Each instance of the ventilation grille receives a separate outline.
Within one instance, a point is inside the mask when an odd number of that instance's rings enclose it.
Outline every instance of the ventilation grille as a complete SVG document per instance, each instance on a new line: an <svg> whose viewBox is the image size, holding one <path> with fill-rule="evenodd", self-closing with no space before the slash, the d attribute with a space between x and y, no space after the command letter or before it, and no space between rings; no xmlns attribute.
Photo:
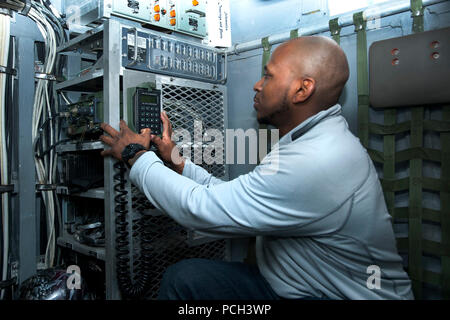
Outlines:
<svg viewBox="0 0 450 320"><path fill-rule="evenodd" d="M225 169L224 138L225 138L224 107L224 101L223 92L216 90L212 90L166 84L162 84L162 104L172 124L173 130L184 129L188 131L192 142L185 144L178 142L179 147L190 148L191 161L199 165L216 177L220 178L224 178L226 174ZM212 129L218 130L222 135L222 141L214 141L208 142L198 141L194 141L194 121L200 121L202 126L202 138L206 131ZM204 152L208 146L216 152ZM214 161L214 159L220 159L220 161Z"/></svg>
<svg viewBox="0 0 450 320"><path fill-rule="evenodd" d="M189 246L186 241L187 235L187 231L167 216L154 216L150 218L151 230L146 230L151 233L152 261L152 275L151 286L147 299L156 299L158 294L162 277L166 269L171 265L185 259L196 258L201 258L215 260L225 260L226 256L226 240L219 240L196 246Z"/></svg>

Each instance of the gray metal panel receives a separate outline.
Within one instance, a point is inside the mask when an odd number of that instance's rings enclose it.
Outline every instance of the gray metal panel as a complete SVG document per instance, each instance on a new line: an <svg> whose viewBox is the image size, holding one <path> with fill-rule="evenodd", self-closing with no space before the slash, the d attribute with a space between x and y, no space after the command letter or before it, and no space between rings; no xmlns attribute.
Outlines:
<svg viewBox="0 0 450 320"><path fill-rule="evenodd" d="M34 39L20 38L17 41L18 78L19 76L18 115L18 130L19 134L18 149L18 178L20 182L17 200L18 200L17 210L20 217L19 236L19 281L22 282L36 273L38 253L36 243L39 239L37 226L38 222L36 213L35 202L35 164L33 160L33 149L31 135L33 106L34 86L34 77L30 76L34 71L34 59L30 59L30 53L34 52Z"/></svg>
<svg viewBox="0 0 450 320"><path fill-rule="evenodd" d="M11 22L11 36L15 37L16 58L15 65L17 69L17 80L15 80L16 102L14 120L12 139L12 146L13 160L11 164L12 180L18 179L18 192L11 197L11 209L12 215L11 224L11 258L19 260L18 278L21 283L36 273L39 243L39 217L36 213L35 200L36 196L35 189L35 165L33 160L31 134L33 96L35 87L34 78L34 59L30 59L34 54L34 41L43 41L42 36L32 20L19 14L14 13Z"/></svg>
<svg viewBox="0 0 450 320"><path fill-rule="evenodd" d="M370 98L372 106L376 108L444 103L450 101L450 91L448 87L450 80L450 28L446 28L397 38L375 42L370 48Z"/></svg>
<svg viewBox="0 0 450 320"><path fill-rule="evenodd" d="M109 53L104 59L104 121L119 131L120 112L119 108L120 104L120 57L120 39L119 35L120 29L120 23L114 20L105 21L104 42L105 52ZM120 293L118 286L116 275L116 258L115 241L116 237L115 226L115 215L114 211L115 207L114 196L114 177L115 172L113 167L116 160L109 158L105 158L104 175L105 201L105 246L106 254L105 258L106 286L106 298L115 300L120 298Z"/></svg>
<svg viewBox="0 0 450 320"><path fill-rule="evenodd" d="M268 35L292 29L298 27L301 17L301 2L306 0L296 0L298 1L286 0L266 1L260 0L249 0L245 1L230 1L230 8L232 39L233 44L253 40L264 37Z"/></svg>
<svg viewBox="0 0 450 320"><path fill-rule="evenodd" d="M254 95L253 86L261 78L261 60L262 51L258 50L254 50L235 56L230 56L228 66L228 80L227 84L228 92L228 129L242 129L245 131L249 129L258 129L259 125L256 118L256 113L253 107L253 101ZM255 164L249 164L247 160L247 164L237 164L237 151L235 150L234 164L229 165L230 179L234 179L243 174L247 173L255 168ZM248 153L248 145L245 152ZM248 154L246 154L246 158L249 159Z"/></svg>

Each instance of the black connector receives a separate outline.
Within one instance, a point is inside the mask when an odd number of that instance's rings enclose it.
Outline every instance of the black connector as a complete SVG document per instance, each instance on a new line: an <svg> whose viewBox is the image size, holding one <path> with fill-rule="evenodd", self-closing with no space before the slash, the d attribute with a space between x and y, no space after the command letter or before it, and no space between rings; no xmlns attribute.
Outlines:
<svg viewBox="0 0 450 320"><path fill-rule="evenodd" d="M3 8L15 11L21 14L26 16L29 12L31 7L31 1L29 0L22 1L16 0L3 0L1 1L0 2L0 8Z"/></svg>

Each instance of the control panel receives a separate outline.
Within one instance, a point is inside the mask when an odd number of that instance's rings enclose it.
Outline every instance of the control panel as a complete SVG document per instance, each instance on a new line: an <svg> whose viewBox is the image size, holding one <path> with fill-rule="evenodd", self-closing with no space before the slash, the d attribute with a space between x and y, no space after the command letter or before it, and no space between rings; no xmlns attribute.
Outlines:
<svg viewBox="0 0 450 320"><path fill-rule="evenodd" d="M190 34L202 38L206 36L206 0L152 0L150 3L150 24L163 28Z"/></svg>
<svg viewBox="0 0 450 320"><path fill-rule="evenodd" d="M175 30L176 25L177 13L177 8L176 4L174 0L150 0L150 16L149 23L158 27L173 30Z"/></svg>
<svg viewBox="0 0 450 320"><path fill-rule="evenodd" d="M139 31L134 28L122 27L122 63L124 67L142 71L146 71L177 76L216 83L224 81L225 60L222 54L216 49L199 44L181 40L171 36L152 31Z"/></svg>
<svg viewBox="0 0 450 320"><path fill-rule="evenodd" d="M136 88L136 91L134 95L134 113L135 115L134 122L136 130L139 133L142 129L146 128L150 128L153 134L161 135L161 125L160 112L161 108L160 97L160 90L150 90L146 88Z"/></svg>
<svg viewBox="0 0 450 320"><path fill-rule="evenodd" d="M205 38L207 35L207 0L81 0L62 0L62 11L67 17L67 23L70 30L77 30L77 27L86 26L94 22L98 22L105 18L111 18L111 16L117 16L139 22L146 26L155 26L158 28L184 33L199 38Z"/></svg>
<svg viewBox="0 0 450 320"><path fill-rule="evenodd" d="M117 1L112 1L112 10L114 13L138 20L147 21L150 19L150 7L148 1L129 0L123 1L119 1L115 0Z"/></svg>

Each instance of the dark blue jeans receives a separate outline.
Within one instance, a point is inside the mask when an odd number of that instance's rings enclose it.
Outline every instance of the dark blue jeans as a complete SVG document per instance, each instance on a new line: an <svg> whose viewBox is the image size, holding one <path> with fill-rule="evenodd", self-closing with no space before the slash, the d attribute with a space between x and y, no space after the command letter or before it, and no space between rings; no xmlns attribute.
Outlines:
<svg viewBox="0 0 450 320"><path fill-rule="evenodd" d="M169 267L166 271L161 282L160 290L158 300L279 300L280 298L273 290L260 273L257 267L238 262L231 262L202 259L188 259L177 263Z"/></svg>

